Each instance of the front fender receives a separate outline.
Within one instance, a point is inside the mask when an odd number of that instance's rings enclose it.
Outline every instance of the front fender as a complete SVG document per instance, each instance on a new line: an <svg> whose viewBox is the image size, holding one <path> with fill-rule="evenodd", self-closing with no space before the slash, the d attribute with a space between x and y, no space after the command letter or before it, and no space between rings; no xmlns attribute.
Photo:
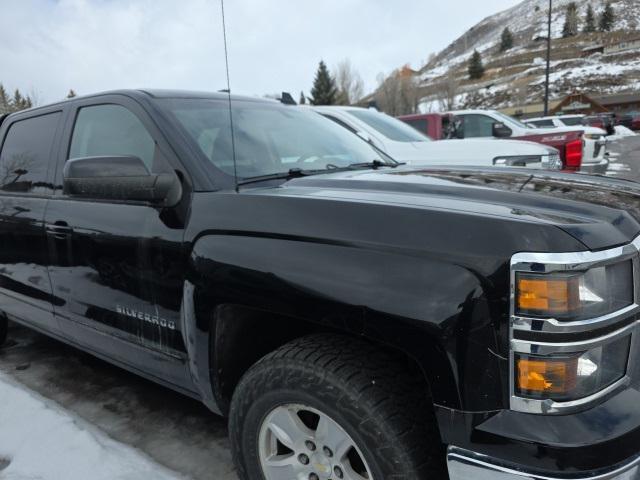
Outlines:
<svg viewBox="0 0 640 480"><path fill-rule="evenodd" d="M195 327L187 336L193 334L195 349L192 370L202 386L209 371L208 352L204 353L204 339L216 326L215 313L224 305L237 305L315 324L330 329L365 337L403 351L419 364L429 382L435 403L449 408L482 411L497 409L502 406L503 379L500 372L508 371L498 330L506 313L504 298L494 298L492 291L507 292L508 273L496 274L494 278L504 278L504 284L494 285L491 280L450 258L437 257L412 250L382 248L378 246L325 241L301 237L217 233L199 237L191 255L189 278ZM220 401L221 395L213 381L212 396ZM495 268L502 268L499 260Z"/></svg>

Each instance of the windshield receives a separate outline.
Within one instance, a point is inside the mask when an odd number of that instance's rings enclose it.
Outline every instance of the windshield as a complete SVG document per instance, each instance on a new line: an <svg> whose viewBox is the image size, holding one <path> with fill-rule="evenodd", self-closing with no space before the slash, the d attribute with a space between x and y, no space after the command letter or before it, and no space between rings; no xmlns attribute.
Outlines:
<svg viewBox="0 0 640 480"><path fill-rule="evenodd" d="M521 128L524 128L535 129L536 127L532 125L523 123L515 118L497 111L494 111L495 115L502 119L506 124L511 123L512 125L516 125Z"/></svg>
<svg viewBox="0 0 640 480"><path fill-rule="evenodd" d="M419 132L412 127L399 120L373 109L351 109L347 112L352 115L392 141L407 142L428 142L432 140L429 137Z"/></svg>
<svg viewBox="0 0 640 480"><path fill-rule="evenodd" d="M231 134L229 102L221 100L191 99L170 99L162 101L171 115L186 131L212 165L232 177L236 168L238 179L244 179L268 175L285 174L293 169L309 170L321 170L348 167L355 164L367 164L377 160L386 163L394 163L390 158L377 151L364 140L311 110L268 102L238 100L232 101L233 143ZM237 162L234 167L234 149Z"/></svg>
<svg viewBox="0 0 640 480"><path fill-rule="evenodd" d="M563 124L567 126L583 126L583 117L563 117L560 119Z"/></svg>

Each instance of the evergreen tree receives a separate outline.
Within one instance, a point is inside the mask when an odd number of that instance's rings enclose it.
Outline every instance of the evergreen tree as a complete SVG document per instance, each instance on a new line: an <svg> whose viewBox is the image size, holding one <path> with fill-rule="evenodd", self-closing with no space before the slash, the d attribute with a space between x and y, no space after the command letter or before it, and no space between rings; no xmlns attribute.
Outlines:
<svg viewBox="0 0 640 480"><path fill-rule="evenodd" d="M586 33L592 33L596 31L596 20L594 12L591 4L588 4L585 20L585 24L584 31Z"/></svg>
<svg viewBox="0 0 640 480"><path fill-rule="evenodd" d="M503 31L501 36L500 51L503 52L507 51L513 48L514 42L513 36L509 28L507 26Z"/></svg>
<svg viewBox="0 0 640 480"><path fill-rule="evenodd" d="M468 69L469 78L473 80L477 79L481 79L484 75L485 71L480 53L475 49L469 64Z"/></svg>
<svg viewBox="0 0 640 480"><path fill-rule="evenodd" d="M11 110L10 99L3 85L1 83L0 86L0 115L4 115L5 114L10 113Z"/></svg>
<svg viewBox="0 0 640 480"><path fill-rule="evenodd" d="M313 105L333 105L336 103L337 89L335 81L329 72L324 61L320 61L318 69L315 77L310 100Z"/></svg>
<svg viewBox="0 0 640 480"><path fill-rule="evenodd" d="M300 94L299 104L302 105L306 104L306 98L303 91L301 91Z"/></svg>
<svg viewBox="0 0 640 480"><path fill-rule="evenodd" d="M614 26L615 18L615 14L612 6L610 1L607 1L604 9L600 17L599 24L599 28L601 32L608 32L612 30Z"/></svg>
<svg viewBox="0 0 640 480"><path fill-rule="evenodd" d="M579 33L579 22L577 4L574 2L572 2L567 5L565 21L562 34L563 38L573 37Z"/></svg>
<svg viewBox="0 0 640 480"><path fill-rule="evenodd" d="M77 96L76 92L72 89L70 89L66 98L69 99L73 98Z"/></svg>
<svg viewBox="0 0 640 480"><path fill-rule="evenodd" d="M13 98L11 102L11 110L15 112L15 111L19 111L25 109L26 107L25 103L26 101L25 99L19 90L20 89L16 89Z"/></svg>

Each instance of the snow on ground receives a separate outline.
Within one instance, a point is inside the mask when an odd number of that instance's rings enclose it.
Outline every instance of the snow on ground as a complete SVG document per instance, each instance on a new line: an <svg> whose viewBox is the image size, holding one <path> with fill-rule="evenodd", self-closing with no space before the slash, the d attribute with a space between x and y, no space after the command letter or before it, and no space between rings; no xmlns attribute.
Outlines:
<svg viewBox="0 0 640 480"><path fill-rule="evenodd" d="M80 419L74 417L56 404L25 388L4 374L0 374L0 467L0 480L138 480L143 479L166 480L176 480L184 478L155 463L137 450L115 441Z"/></svg>
<svg viewBox="0 0 640 480"><path fill-rule="evenodd" d="M635 136L637 135L635 132L624 126L616 126L615 129L616 134L607 136L608 141L615 141L623 138Z"/></svg>

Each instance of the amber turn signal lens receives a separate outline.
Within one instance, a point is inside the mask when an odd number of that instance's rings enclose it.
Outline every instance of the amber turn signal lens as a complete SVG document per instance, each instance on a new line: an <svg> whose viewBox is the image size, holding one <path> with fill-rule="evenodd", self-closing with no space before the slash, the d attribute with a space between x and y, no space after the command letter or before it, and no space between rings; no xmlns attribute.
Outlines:
<svg viewBox="0 0 640 480"><path fill-rule="evenodd" d="M568 313L577 309L580 303L579 292L579 277L575 276L557 277L548 277L540 275L519 275L517 278L516 301L518 312L526 313L541 314Z"/></svg>
<svg viewBox="0 0 640 480"><path fill-rule="evenodd" d="M577 382L577 371L578 359L575 357L563 359L541 359L521 358L517 359L517 387L518 391L529 395L544 394L562 395L571 393L575 389Z"/></svg>

